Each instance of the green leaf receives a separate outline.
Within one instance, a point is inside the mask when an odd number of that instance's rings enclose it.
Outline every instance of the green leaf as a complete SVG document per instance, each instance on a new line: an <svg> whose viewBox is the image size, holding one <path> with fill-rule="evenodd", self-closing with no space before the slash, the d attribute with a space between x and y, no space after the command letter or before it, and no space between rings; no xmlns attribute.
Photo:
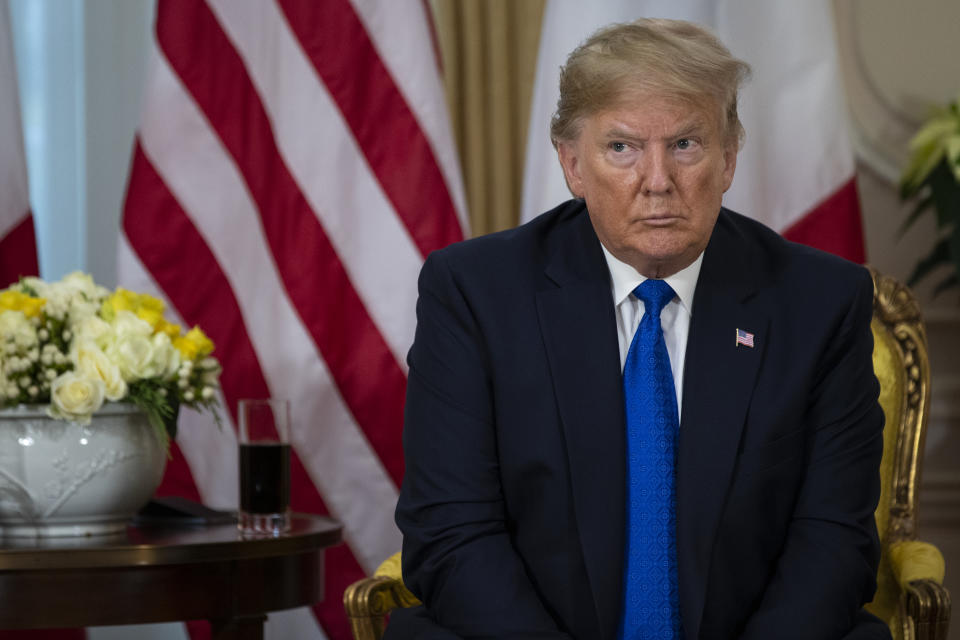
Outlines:
<svg viewBox="0 0 960 640"><path fill-rule="evenodd" d="M960 280L958 277L957 273L953 273L938 284L933 291L933 297L937 297L941 293L952 287L960 286Z"/></svg>
<svg viewBox="0 0 960 640"><path fill-rule="evenodd" d="M943 264L951 262L950 249L948 242L948 238L941 238L936 244L931 252L924 258L919 261L907 282L908 286L914 286L924 277L937 267Z"/></svg>
<svg viewBox="0 0 960 640"><path fill-rule="evenodd" d="M35 298L40 298L39 294L34 287L30 286L26 281L24 277L21 277L18 283L21 292L25 294Z"/></svg>
<svg viewBox="0 0 960 640"><path fill-rule="evenodd" d="M907 167L902 175L900 185L901 197L909 197L916 192L945 156L945 148L937 141L932 141L927 145L916 150L911 156Z"/></svg>
<svg viewBox="0 0 960 640"><path fill-rule="evenodd" d="M945 139L945 147L946 155L950 163L955 166L960 164L960 133L956 133Z"/></svg>
<svg viewBox="0 0 960 640"><path fill-rule="evenodd" d="M164 418L164 422L165 428L171 440L175 439L177 435L178 422L180 403L178 395L175 386L171 384L167 388L167 394L166 398L171 409L170 414Z"/></svg>
<svg viewBox="0 0 960 640"><path fill-rule="evenodd" d="M955 278L960 274L960 220L956 220L953 224L948 237L949 250ZM960 219L960 212L955 212L955 217Z"/></svg>
<svg viewBox="0 0 960 640"><path fill-rule="evenodd" d="M902 197L908 197L916 192L929 175L945 156L954 162L957 156L956 138L960 135L960 111L956 102L952 102L945 108L935 108L931 117L914 136L909 142L910 158L901 178L900 186Z"/></svg>
<svg viewBox="0 0 960 640"><path fill-rule="evenodd" d="M938 228L943 228L951 224L960 223L960 184L955 180L952 170L944 159L930 175L930 187L937 216Z"/></svg>
<svg viewBox="0 0 960 640"><path fill-rule="evenodd" d="M929 120L928 120L909 142L909 146L910 150L915 152L922 148L928 148L933 143L939 144L945 138L952 134L957 132L960 127L960 123L950 111L945 109L941 109Z"/></svg>
<svg viewBox="0 0 960 640"><path fill-rule="evenodd" d="M169 456L169 446L171 438L169 423L176 420L176 413L169 400L170 393L157 380L147 379L131 383L128 388L128 400L138 406L145 412L150 423Z"/></svg>

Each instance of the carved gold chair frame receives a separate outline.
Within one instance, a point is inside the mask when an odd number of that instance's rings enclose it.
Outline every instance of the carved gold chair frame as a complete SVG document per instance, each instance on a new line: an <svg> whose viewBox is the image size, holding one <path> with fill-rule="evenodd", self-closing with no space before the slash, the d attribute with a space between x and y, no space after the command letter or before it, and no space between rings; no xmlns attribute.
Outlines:
<svg viewBox="0 0 960 640"><path fill-rule="evenodd" d="M883 339L877 332L885 332L896 349L896 361L902 375L903 385L899 416L887 416L887 421L894 420L898 424L895 448L884 455L893 454L891 474L885 481L888 485L889 518L886 530L881 532L884 548L884 561L892 564L895 574L907 575L912 570L906 566L911 560L909 551L899 558L891 551L900 543L909 542L937 557L942 571L942 557L933 546L917 542L918 494L930 401L930 372L927 338L918 303L910 290L896 279L881 274L871 267L874 286L874 310L873 327L876 338ZM931 576L913 580L899 579L898 615L900 628L892 630L906 640L946 640L951 607L949 594L939 581ZM882 520L878 512L878 524Z"/></svg>

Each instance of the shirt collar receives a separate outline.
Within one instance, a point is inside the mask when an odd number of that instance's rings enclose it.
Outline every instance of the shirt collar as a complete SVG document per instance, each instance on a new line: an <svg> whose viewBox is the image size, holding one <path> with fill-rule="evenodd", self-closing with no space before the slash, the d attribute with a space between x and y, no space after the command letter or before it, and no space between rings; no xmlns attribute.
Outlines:
<svg viewBox="0 0 960 640"><path fill-rule="evenodd" d="M633 267L619 260L600 243L611 275L612 293L615 306L619 306L637 286L647 279L636 271ZM681 305L687 310L688 314L692 317L692 313L694 294L704 255L702 251L690 265L678 272L664 279L676 293Z"/></svg>

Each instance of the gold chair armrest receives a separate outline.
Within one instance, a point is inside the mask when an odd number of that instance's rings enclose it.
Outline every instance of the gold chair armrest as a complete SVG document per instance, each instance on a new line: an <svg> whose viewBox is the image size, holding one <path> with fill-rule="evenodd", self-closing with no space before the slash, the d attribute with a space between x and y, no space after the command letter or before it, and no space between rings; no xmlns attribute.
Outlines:
<svg viewBox="0 0 960 640"><path fill-rule="evenodd" d="M394 609L415 606L420 603L404 586L400 580L382 575L362 579L349 586L344 593L344 605L356 640L379 640L384 632L384 616Z"/></svg>
<svg viewBox="0 0 960 640"><path fill-rule="evenodd" d="M911 580L904 588L901 604L904 621L908 618L912 619L914 632L913 636L914 640L946 640L951 609L951 604L948 591L940 584L932 580Z"/></svg>
<svg viewBox="0 0 960 640"><path fill-rule="evenodd" d="M906 589L908 583L917 580L930 580L937 583L942 584L945 571L944 557L937 547L929 543L915 540L905 540L892 543L889 547L889 557L892 570L901 588Z"/></svg>

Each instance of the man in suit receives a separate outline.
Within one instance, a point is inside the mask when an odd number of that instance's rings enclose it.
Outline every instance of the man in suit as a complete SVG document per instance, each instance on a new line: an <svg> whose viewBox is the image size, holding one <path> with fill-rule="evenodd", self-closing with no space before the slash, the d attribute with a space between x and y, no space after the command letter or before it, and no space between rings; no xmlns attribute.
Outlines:
<svg viewBox="0 0 960 640"><path fill-rule="evenodd" d="M804 638L888 638L886 626L860 610L874 592L879 549L873 514L878 501L883 419L871 362L872 281L862 267L785 241L769 229L720 206L733 178L742 131L736 110L738 84L748 71L713 35L689 22L642 20L601 30L571 54L561 74L561 96L550 132L574 198L518 229L471 240L431 254L421 271L417 334L411 351L404 439L407 469L397 509L406 585L426 603L419 609L395 613L387 629L390 638ZM635 382L655 372L655 385ZM652 287L663 294L657 299L644 297Z"/></svg>

